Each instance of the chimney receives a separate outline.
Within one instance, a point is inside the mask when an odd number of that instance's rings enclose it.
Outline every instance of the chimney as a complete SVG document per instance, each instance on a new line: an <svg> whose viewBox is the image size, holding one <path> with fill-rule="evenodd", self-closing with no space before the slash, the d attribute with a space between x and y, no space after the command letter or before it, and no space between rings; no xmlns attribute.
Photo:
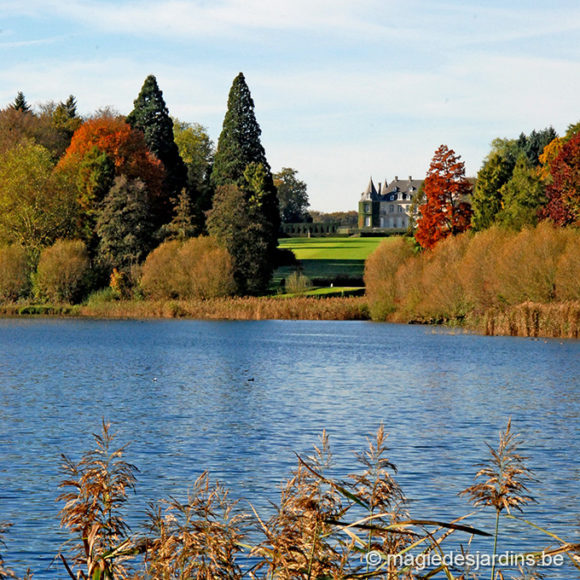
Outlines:
<svg viewBox="0 0 580 580"><path fill-rule="evenodd" d="M413 181L412 180L412 176L409 176L409 182Z"/></svg>
<svg viewBox="0 0 580 580"><path fill-rule="evenodd" d="M395 181L398 181L398 176L395 176Z"/></svg>

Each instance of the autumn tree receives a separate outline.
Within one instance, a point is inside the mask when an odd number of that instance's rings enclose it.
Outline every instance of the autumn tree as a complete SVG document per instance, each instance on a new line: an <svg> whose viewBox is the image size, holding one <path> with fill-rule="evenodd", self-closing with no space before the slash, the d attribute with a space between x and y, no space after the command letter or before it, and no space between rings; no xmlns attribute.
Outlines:
<svg viewBox="0 0 580 580"><path fill-rule="evenodd" d="M74 132L82 125L82 119L77 115L76 108L76 100L71 94L66 102L57 103L53 102L44 103L39 106L39 111L36 117L36 123L34 135L36 141L51 151L54 160L57 161L61 158L69 146Z"/></svg>
<svg viewBox="0 0 580 580"><path fill-rule="evenodd" d="M53 246L44 249L40 256L35 280L36 290L39 295L53 302L72 302L78 300L82 295L88 275L90 262L85 244L79 240L57 240Z"/></svg>
<svg viewBox="0 0 580 580"><path fill-rule="evenodd" d="M76 233L77 221L77 208L75 188L66 175L54 171L54 164L47 149L31 141L24 141L6 152L0 158L0 243L15 243L28 248L38 255L42 248L52 244L59 237L70 237Z"/></svg>
<svg viewBox="0 0 580 580"><path fill-rule="evenodd" d="M280 222L278 200L270 168L260 138L261 130L256 120L253 101L243 74L241 73L234 79L228 98L228 107L219 139L211 179L212 183L219 191L216 195L208 222L208 231L229 249L234 262L234 273L240 293L259 293L266 290L276 259L277 238ZM232 239L233 231L240 240L233 245L228 241ZM245 217L235 208L236 204L246 209ZM234 221L241 218L242 228Z"/></svg>
<svg viewBox="0 0 580 580"><path fill-rule="evenodd" d="M92 234L101 208L101 204L116 177L124 176L130 181L140 180L145 186L149 197L148 208L151 213L155 210L155 203L161 197L164 172L161 162L148 150L142 132L133 129L121 118L106 114L86 121L76 132L66 153L57 166L59 171L75 180L77 189L77 200L82 211L79 217L82 236L92 253L95 249L96 240Z"/></svg>
<svg viewBox="0 0 580 580"><path fill-rule="evenodd" d="M122 118L106 114L86 121L75 133L65 155L59 164L60 168L79 165L87 154L96 149L107 154L113 164L116 176L124 175L129 179L140 179L146 186L153 199L161 197L164 174L164 170L160 161L149 151L142 132L135 130Z"/></svg>
<svg viewBox="0 0 580 580"><path fill-rule="evenodd" d="M427 249L431 248L440 240L467 230L471 224L472 211L467 200L472 188L465 176L464 164L454 152L445 145L441 145L434 155L425 180L425 202L420 208L420 217L417 223L416 240L422 247Z"/></svg>
<svg viewBox="0 0 580 580"><path fill-rule="evenodd" d="M297 170L290 168L282 168L280 172L274 174L274 183L277 189L280 212L280 218L282 223L298 223L308 221L309 217L308 211L309 203L306 183L297 177L298 173Z"/></svg>
<svg viewBox="0 0 580 580"><path fill-rule="evenodd" d="M548 202L542 213L542 217L550 219L559 225L580 225L580 132L566 142L550 166L551 182L547 189Z"/></svg>
<svg viewBox="0 0 580 580"><path fill-rule="evenodd" d="M159 88L155 76L149 75L146 79L138 96L134 103L134 110L127 116L127 121L133 129L142 131L148 148L162 163L165 169L165 174L163 186L163 195L156 204L156 219L158 226L171 221L172 207L171 199L176 199L182 190L186 186L187 170L174 139L173 122L169 114L162 92Z"/></svg>

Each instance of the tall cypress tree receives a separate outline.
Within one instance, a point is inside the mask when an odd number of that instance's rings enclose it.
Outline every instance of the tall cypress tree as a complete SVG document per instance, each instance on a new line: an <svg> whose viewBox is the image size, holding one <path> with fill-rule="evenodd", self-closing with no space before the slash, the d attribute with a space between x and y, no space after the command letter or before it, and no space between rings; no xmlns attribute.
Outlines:
<svg viewBox="0 0 580 580"><path fill-rule="evenodd" d="M234 271L240 290L255 293L266 291L275 264L278 232L280 221L277 193L265 152L260 140L261 130L255 116L253 100L243 74L241 73L234 79L228 98L228 107L219 139L211 179L212 185L220 191L219 203L215 203L211 213L213 226L208 225L210 232L227 245L234 260ZM253 216L252 222L234 236L226 236L224 232L229 231L228 222L238 219L226 209L232 205L224 198L230 195L237 195L239 191L243 192L249 215ZM246 248L253 247L251 260L255 263L254 272L258 279L242 280L244 274L243 270L236 271L237 266L241 266L242 260L235 257L248 251L235 247L239 241Z"/></svg>
<svg viewBox="0 0 580 580"><path fill-rule="evenodd" d="M172 205L186 184L187 170L174 140L173 127L173 122L169 114L162 92L159 88L155 76L149 75L146 79L140 92L134 103L134 108L127 118L127 122L133 127L143 132L148 147L164 165L166 172L164 185L165 195L161 202L159 207L155 208L157 226L168 223L172 218L173 209Z"/></svg>

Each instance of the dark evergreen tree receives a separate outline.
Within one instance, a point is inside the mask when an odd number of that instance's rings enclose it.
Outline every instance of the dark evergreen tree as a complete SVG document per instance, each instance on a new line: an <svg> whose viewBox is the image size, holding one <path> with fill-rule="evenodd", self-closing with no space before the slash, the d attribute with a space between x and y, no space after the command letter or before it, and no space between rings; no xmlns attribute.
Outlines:
<svg viewBox="0 0 580 580"><path fill-rule="evenodd" d="M228 98L228 106L219 140L211 177L213 187L236 186L227 188L222 191L222 196L233 195L233 191L243 192L251 220L246 226L244 231L238 231L237 236L251 238L255 248L250 252L253 263L252 272L256 279L250 279L250 269L239 270L243 260L233 255L235 274L240 292L260 293L266 290L276 258L277 238L280 225L280 219L277 192L260 138L261 130L255 116L253 100L243 74L241 73L234 79ZM225 212L225 208L230 207L230 203L220 198L219 203L214 202L211 213L214 224L221 223L220 227L208 227L209 231L224 243L227 237L222 232L228 232L238 227L228 221L238 219L231 213ZM243 250L237 248L238 255ZM251 246L246 244L247 252Z"/></svg>
<svg viewBox="0 0 580 580"><path fill-rule="evenodd" d="M70 119L77 118L77 104L76 99L73 95L69 95L68 99L63 104L68 116Z"/></svg>
<svg viewBox="0 0 580 580"><path fill-rule="evenodd" d="M126 176L122 175L115 178L114 184L104 199L101 211L97 221L96 231L99 238L99 256L101 261L108 266L124 272L130 272L132 266L142 262L152 248L152 242L153 226L150 220L149 198L146 187L140 179L129 180Z"/></svg>
<svg viewBox="0 0 580 580"><path fill-rule="evenodd" d="M519 136L517 143L518 147L526 156L529 162L533 166L539 166L539 156L542 154L545 147L558 136L556 131L551 126L539 131L533 130L528 137L523 133Z"/></svg>
<svg viewBox="0 0 580 580"><path fill-rule="evenodd" d="M11 107L15 110L25 113L31 112L31 108L28 104L22 91L19 91Z"/></svg>
<svg viewBox="0 0 580 580"><path fill-rule="evenodd" d="M149 75L146 79L140 92L134 103L134 108L127 118L127 122L134 128L142 130L148 147L165 166L164 196L159 200L158 207L154 207L155 218L158 226L169 223L172 219L173 203L186 185L187 175L187 170L174 139L173 124L161 91L158 86L155 76Z"/></svg>
<svg viewBox="0 0 580 580"><path fill-rule="evenodd" d="M267 289L272 273L273 263L263 259L268 252L269 227L255 199L249 197L248 193L234 184L218 186L215 195L213 209L208 213L207 226L210 235L216 238L228 251L232 259L237 294L245 295L255 295L263 293Z"/></svg>
<svg viewBox="0 0 580 580"><path fill-rule="evenodd" d="M219 140L211 178L214 186L236 183L243 186L244 181L243 176L248 163L261 163L270 173L270 167L267 161L264 149L260 140L261 130L255 116L253 100L243 74L241 73L234 79L228 98L228 106Z"/></svg>

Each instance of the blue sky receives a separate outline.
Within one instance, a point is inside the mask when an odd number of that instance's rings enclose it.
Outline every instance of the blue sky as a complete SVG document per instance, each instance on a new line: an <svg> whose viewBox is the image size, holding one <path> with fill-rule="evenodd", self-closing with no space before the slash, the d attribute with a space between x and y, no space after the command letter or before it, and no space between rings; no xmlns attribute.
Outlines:
<svg viewBox="0 0 580 580"><path fill-rule="evenodd" d="M82 115L108 105L125 114L129 112L147 74L155 74L171 114L185 121L202 123L217 143L232 79L242 70L252 91L267 155L273 170L293 166L308 185L312 209L327 211L355 209L370 176L377 182L395 177L424 177L436 147L445 143L463 157L468 175L476 175L494 137L512 137L551 125L560 133L580 118L580 2L574 0L435 1L431 0L66 0L0 0L0 108L10 103L21 89L32 105L75 95Z"/></svg>

